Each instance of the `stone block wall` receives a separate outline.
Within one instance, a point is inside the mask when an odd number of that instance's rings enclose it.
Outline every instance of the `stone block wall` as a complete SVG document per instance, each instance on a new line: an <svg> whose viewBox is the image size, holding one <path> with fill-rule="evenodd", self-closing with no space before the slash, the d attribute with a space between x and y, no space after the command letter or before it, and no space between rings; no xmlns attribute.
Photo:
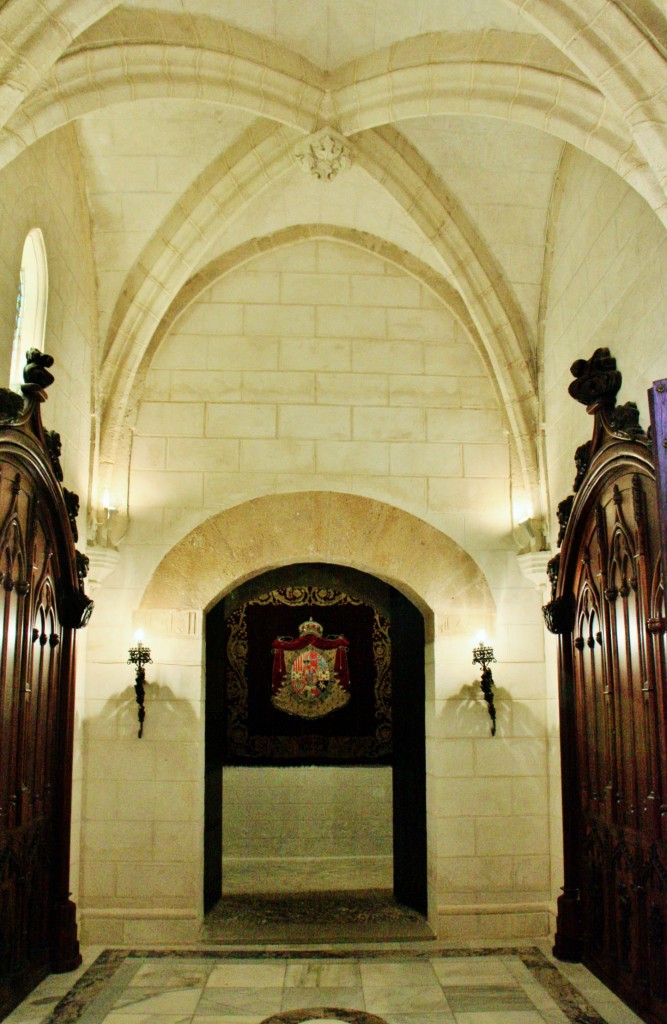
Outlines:
<svg viewBox="0 0 667 1024"><path fill-rule="evenodd" d="M508 436L487 371L460 323L420 281L379 256L333 239L312 239L258 256L212 283L178 319L153 357L137 419L130 474L130 521L118 568L100 592L89 649L86 772L112 794L85 845L85 933L90 941L127 940L197 927L201 912L201 853L165 847L158 807L139 829L134 846L125 847L113 838L130 818L123 797L131 784L157 794L174 779L173 752L191 797L169 809L172 828L189 830L200 852L203 797L202 747L204 706L202 612L236 582L276 565L311 559L352 565L399 586L427 615L427 782L430 912L438 931L449 938L545 932L548 892L545 702L540 594L519 572L511 527ZM131 674L119 658L140 623L153 650L144 739L136 741ZM479 627L488 630L497 653L498 736L492 738L471 650ZM437 571L429 546L434 540L461 549ZM179 862L181 885L165 889L163 868ZM129 896L125 884L132 873L143 880L141 892ZM479 581L465 583L471 562L474 556Z"/></svg>
<svg viewBox="0 0 667 1024"><path fill-rule="evenodd" d="M160 514L167 541L177 540L190 507L190 521L261 493L313 489L359 492L412 511L470 548L485 547L499 529L509 531L507 515L509 456L502 420L488 376L467 335L450 312L417 281L382 259L337 242L311 241L260 257L221 279L184 312L154 358L147 380L133 447L130 493L134 522ZM180 521L170 525L175 509Z"/></svg>
<svg viewBox="0 0 667 1024"><path fill-rule="evenodd" d="M390 767L311 767L290 768L230 767L223 770L223 893L243 892L332 890L343 889L392 888L392 771Z"/></svg>

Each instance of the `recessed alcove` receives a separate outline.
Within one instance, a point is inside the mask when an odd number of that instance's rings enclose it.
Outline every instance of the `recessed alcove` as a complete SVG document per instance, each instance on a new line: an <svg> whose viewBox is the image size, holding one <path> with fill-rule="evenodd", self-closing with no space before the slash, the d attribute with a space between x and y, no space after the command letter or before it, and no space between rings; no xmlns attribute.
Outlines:
<svg viewBox="0 0 667 1024"><path fill-rule="evenodd" d="M206 738L205 907L226 894L383 889L393 892L414 909L426 913L426 831L423 618L417 609L392 586L366 573L330 563L291 564L258 576L229 592L206 616ZM304 696L302 658L317 659L315 695ZM337 686L340 700L332 708L326 703Z"/></svg>

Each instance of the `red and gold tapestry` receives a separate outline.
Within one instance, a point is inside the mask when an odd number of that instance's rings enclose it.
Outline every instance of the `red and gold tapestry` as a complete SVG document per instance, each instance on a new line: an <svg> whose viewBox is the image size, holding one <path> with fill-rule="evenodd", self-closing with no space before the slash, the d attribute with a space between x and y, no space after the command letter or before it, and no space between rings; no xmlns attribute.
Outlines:
<svg viewBox="0 0 667 1024"><path fill-rule="evenodd" d="M391 646L388 620L370 601L336 588L304 585L279 587L249 598L224 616L227 636L224 681L224 764L302 764L390 763L392 748L391 700Z"/></svg>

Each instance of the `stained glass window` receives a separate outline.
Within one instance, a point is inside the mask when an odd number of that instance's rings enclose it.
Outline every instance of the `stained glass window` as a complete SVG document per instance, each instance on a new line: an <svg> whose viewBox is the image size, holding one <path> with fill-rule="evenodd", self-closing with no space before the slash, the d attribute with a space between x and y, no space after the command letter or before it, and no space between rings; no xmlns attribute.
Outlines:
<svg viewBox="0 0 667 1024"><path fill-rule="evenodd" d="M17 295L15 318L15 326L12 345L12 353L18 344L21 331L21 326L23 315L24 276L23 266L21 268L19 278L19 283Z"/></svg>
<svg viewBox="0 0 667 1024"><path fill-rule="evenodd" d="M33 228L26 237L23 249L18 288L10 376L10 387L14 390L20 389L26 352L31 348L43 350L48 293L48 272L43 235L39 228Z"/></svg>

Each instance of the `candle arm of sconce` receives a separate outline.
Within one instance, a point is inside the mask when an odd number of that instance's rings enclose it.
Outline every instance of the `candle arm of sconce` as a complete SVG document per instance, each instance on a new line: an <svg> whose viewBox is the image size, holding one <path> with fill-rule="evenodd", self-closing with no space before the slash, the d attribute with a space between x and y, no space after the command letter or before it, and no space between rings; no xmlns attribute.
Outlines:
<svg viewBox="0 0 667 1024"><path fill-rule="evenodd" d="M138 719L139 723L138 738L142 738L143 732L143 725L145 717L145 709L144 705L145 695L145 670L143 665L138 665L136 671L135 686L134 684L135 693L135 697L138 707Z"/></svg>
<svg viewBox="0 0 667 1024"><path fill-rule="evenodd" d="M493 687L494 685L491 669L487 667L483 669L481 679L481 687L483 695L488 707L488 712L492 722L491 731L491 735L494 736L496 732L496 711L494 701Z"/></svg>
<svg viewBox="0 0 667 1024"><path fill-rule="evenodd" d="M496 711L493 690L494 682L490 665L491 663L496 661L492 647L482 641L473 650L473 664L479 665L482 671L481 680L481 687L484 699L487 704L487 708L492 722L491 735L495 737L496 731Z"/></svg>
<svg viewBox="0 0 667 1024"><path fill-rule="evenodd" d="M139 723L138 738L142 738L143 732L143 725L145 718L145 709L144 705L145 697L145 665L152 662L149 648L145 647L140 641L135 648L130 648L129 653L128 664L135 665L135 683L134 685L136 702L138 706L138 719Z"/></svg>

